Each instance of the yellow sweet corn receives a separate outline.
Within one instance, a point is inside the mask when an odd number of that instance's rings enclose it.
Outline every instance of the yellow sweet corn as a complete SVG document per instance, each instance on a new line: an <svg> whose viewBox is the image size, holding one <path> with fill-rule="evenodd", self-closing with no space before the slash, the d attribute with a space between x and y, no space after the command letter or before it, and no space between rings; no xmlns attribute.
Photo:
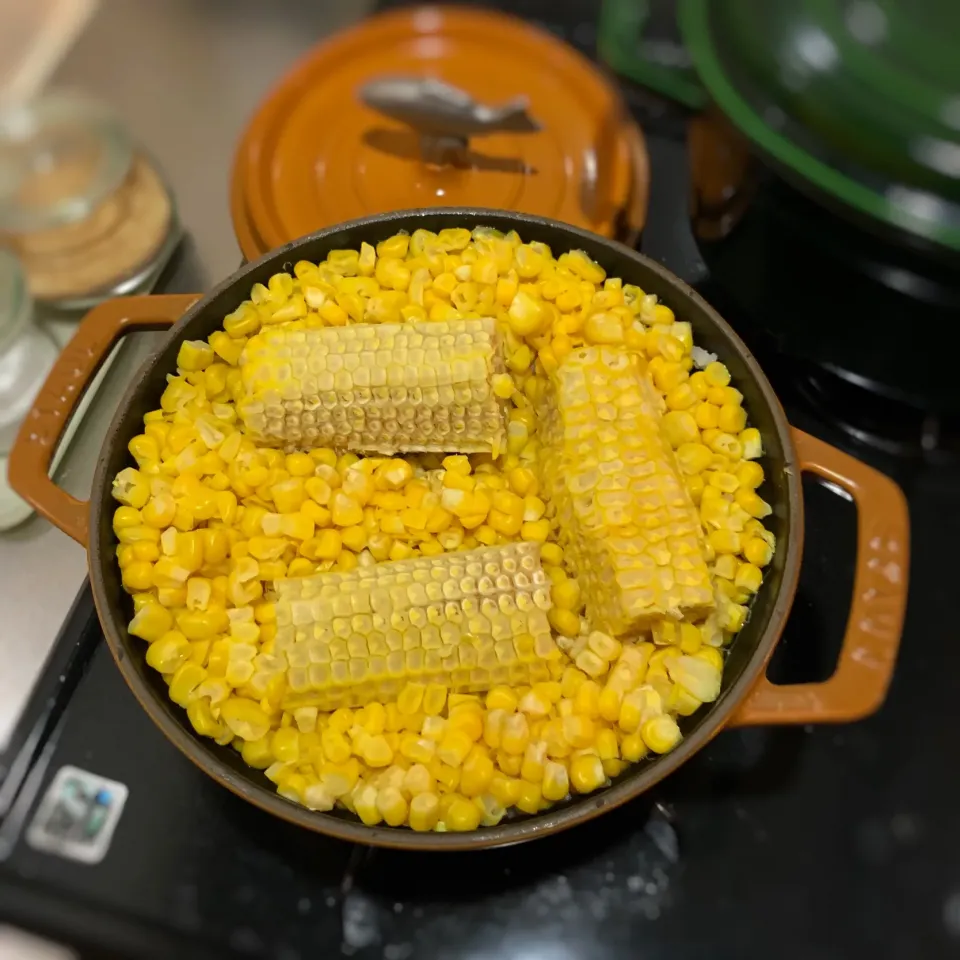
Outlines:
<svg viewBox="0 0 960 960"><path fill-rule="evenodd" d="M547 678L546 660L560 655L549 632L546 614L550 607L549 590L535 544L517 544L481 549L452 557L445 555L372 566L350 573L278 581L276 652L287 657L289 690L325 709L397 696L408 681L420 678L434 679L454 690L485 690L497 683Z"/></svg>
<svg viewBox="0 0 960 960"><path fill-rule="evenodd" d="M674 748L681 739L681 733L675 720L670 715L662 714L646 721L641 728L640 734L647 747L655 753L665 753Z"/></svg>
<svg viewBox="0 0 960 960"><path fill-rule="evenodd" d="M596 790L649 753L667 752L681 740L677 721L718 696L729 637L742 627L777 542L761 521L772 512L763 498L762 443L722 362L694 371L692 329L652 295L606 274L581 251L555 257L546 245L482 228L403 234L273 276L206 340L182 343L176 373L128 448L136 464L116 477L113 524L123 585L133 597L131 632L147 640L146 662L161 672L197 734L233 745L289 799L321 812L342 805L366 823L426 830L470 830L499 823L510 808L533 814L566 796ZM539 551L536 568L504 567L508 552ZM391 452L407 440L408 459L359 455ZM683 588L707 587L706 600L690 603ZM496 440L483 413L496 411Z"/></svg>
<svg viewBox="0 0 960 960"><path fill-rule="evenodd" d="M668 658L665 663L670 678L676 682L700 702L714 702L720 694L722 662L718 655L719 663L712 663L698 656L683 656Z"/></svg>
<svg viewBox="0 0 960 960"><path fill-rule="evenodd" d="M172 674L191 656L191 647L189 642L183 634L175 630L170 630L152 642L146 652L146 662L153 668L164 674Z"/></svg>
<svg viewBox="0 0 960 960"><path fill-rule="evenodd" d="M541 786L541 792L544 799L550 801L558 801L564 799L569 794L570 784L567 768L562 764L556 761L547 761L544 765L543 778Z"/></svg>
<svg viewBox="0 0 960 960"><path fill-rule="evenodd" d="M250 699L239 697L230 697L220 707L220 718L234 734L244 740L258 740L266 735L270 728L270 721L260 704Z"/></svg>
<svg viewBox="0 0 960 960"><path fill-rule="evenodd" d="M569 776L570 783L578 793L586 793L591 792L604 784L606 780L606 776L601 758L593 755L581 755L573 759L570 765Z"/></svg>
<svg viewBox="0 0 960 960"><path fill-rule="evenodd" d="M138 470L131 467L120 471L116 476L112 485L112 494L120 503L135 509L142 508L147 502L150 496L150 487L147 478Z"/></svg>
<svg viewBox="0 0 960 960"><path fill-rule="evenodd" d="M670 451L662 437L658 407L652 388L635 357L614 349L590 347L573 352L558 369L542 411L543 453L541 468L545 487L556 505L560 531L581 583L590 620L614 634L640 630L664 614L678 618L708 613L714 603L697 514L676 472Z"/></svg>
<svg viewBox="0 0 960 960"><path fill-rule="evenodd" d="M421 793L412 797L409 806L409 824L412 829L419 832L425 832L434 830L439 820L439 797L432 793Z"/></svg>
<svg viewBox="0 0 960 960"><path fill-rule="evenodd" d="M374 324L292 331L279 326L265 331L249 341L241 370L243 392L236 409L248 432L263 443L334 447L387 454L403 451L455 450L498 454L505 442L502 402L493 389L493 377L502 371L502 353L493 320L455 320L443 323Z"/></svg>

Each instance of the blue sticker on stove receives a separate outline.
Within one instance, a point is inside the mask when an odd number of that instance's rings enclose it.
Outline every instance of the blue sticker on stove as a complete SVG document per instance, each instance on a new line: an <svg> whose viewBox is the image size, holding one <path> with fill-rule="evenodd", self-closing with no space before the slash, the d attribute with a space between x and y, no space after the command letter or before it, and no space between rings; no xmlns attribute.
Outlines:
<svg viewBox="0 0 960 960"><path fill-rule="evenodd" d="M88 864L99 863L106 854L129 792L124 784L106 779L72 766L63 766L57 773L51 782L33 818L26 835L27 843L36 849Z"/></svg>

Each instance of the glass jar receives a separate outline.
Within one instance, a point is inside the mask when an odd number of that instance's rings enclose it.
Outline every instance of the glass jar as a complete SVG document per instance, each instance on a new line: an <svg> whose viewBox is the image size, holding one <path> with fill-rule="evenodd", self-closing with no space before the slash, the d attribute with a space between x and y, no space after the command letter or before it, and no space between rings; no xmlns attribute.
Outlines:
<svg viewBox="0 0 960 960"><path fill-rule="evenodd" d="M0 110L0 239L13 249L22 263L32 297L40 304L63 310L83 309L114 295L136 292L152 282L180 238L173 200L159 171L146 154L133 143L121 121L104 105L75 93L58 92Z"/></svg>

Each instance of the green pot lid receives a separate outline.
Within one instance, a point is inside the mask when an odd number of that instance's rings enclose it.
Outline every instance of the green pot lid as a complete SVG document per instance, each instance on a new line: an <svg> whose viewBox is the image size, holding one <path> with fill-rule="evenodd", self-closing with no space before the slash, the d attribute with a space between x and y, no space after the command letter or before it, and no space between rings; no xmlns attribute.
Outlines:
<svg viewBox="0 0 960 960"><path fill-rule="evenodd" d="M680 0L679 17L683 38L702 82L717 105L741 131L782 168L853 209L929 241L960 251L960 9L957 0Z"/></svg>

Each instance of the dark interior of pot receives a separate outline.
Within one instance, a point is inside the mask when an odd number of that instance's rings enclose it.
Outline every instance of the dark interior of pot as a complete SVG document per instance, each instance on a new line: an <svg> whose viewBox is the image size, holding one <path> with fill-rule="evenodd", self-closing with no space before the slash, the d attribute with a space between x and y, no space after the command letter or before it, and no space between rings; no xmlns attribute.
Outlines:
<svg viewBox="0 0 960 960"><path fill-rule="evenodd" d="M113 652L135 694L161 728L191 759L231 789L273 813L304 826L360 842L425 849L463 848L516 842L561 829L635 796L676 768L711 737L751 687L777 639L792 598L798 563L799 533L801 508L798 478L783 445L788 427L776 398L746 347L704 301L664 268L618 244L568 226L535 217L471 209L446 209L395 213L330 228L281 248L246 266L214 290L173 328L162 350L147 362L124 398L103 449L91 503L91 571L98 608ZM185 711L169 700L162 677L145 663L146 644L125 630L133 614L131 599L122 589L110 517L116 505L110 495L111 477L131 463L126 444L141 431L143 414L157 407L169 373L174 372L180 341L207 338L248 295L251 287L300 260L321 261L331 249L358 248L363 240L375 244L396 232L478 225L518 231L523 240L548 243L556 255L570 249L583 249L611 275L641 286L693 325L694 343L717 355L730 368L733 385L742 392L751 423L763 437L765 482L759 492L775 509L765 523L776 536L778 545L746 624L730 646L720 699L680 722L685 739L672 753L629 766L607 789L568 800L534 816L514 812L499 825L466 834L418 834L405 828L367 827L349 812L314 813L278 796L272 783L260 772L248 767L233 748L223 747L194 733Z"/></svg>

